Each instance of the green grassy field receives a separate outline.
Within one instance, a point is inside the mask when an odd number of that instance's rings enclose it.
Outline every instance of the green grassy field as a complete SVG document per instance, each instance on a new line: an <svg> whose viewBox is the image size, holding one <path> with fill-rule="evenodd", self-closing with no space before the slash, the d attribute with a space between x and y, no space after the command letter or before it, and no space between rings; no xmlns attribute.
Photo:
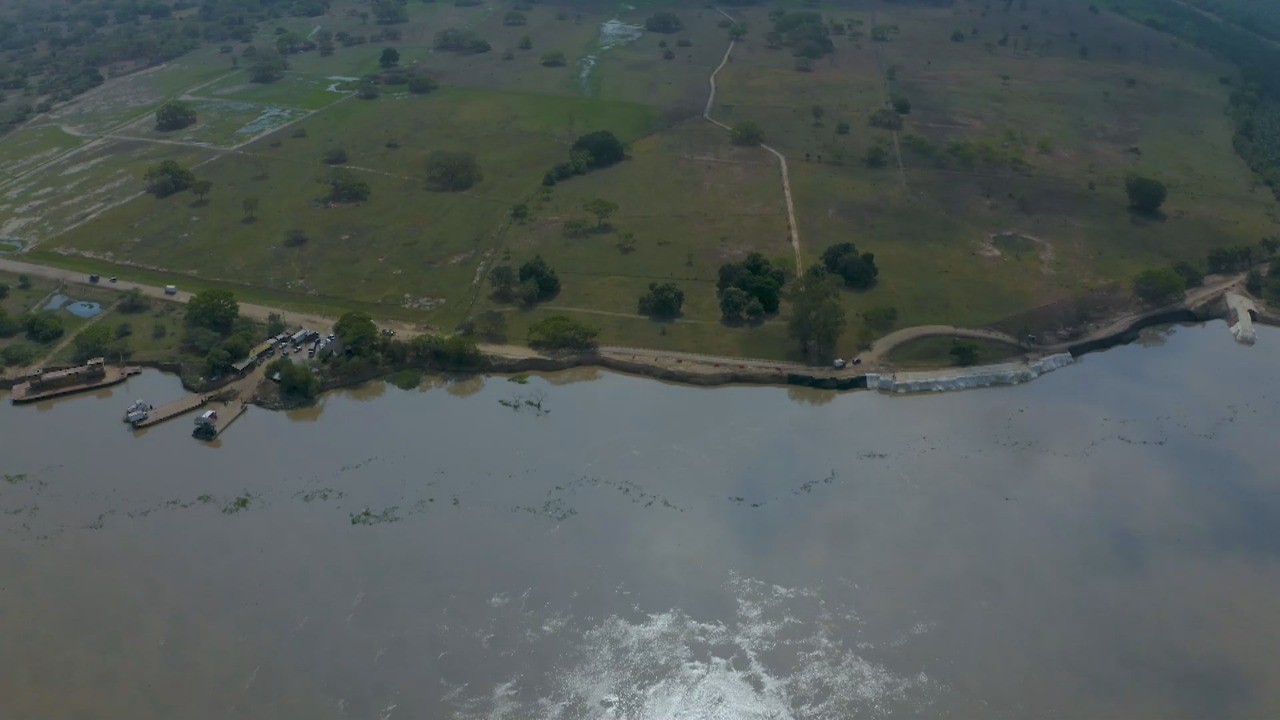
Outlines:
<svg viewBox="0 0 1280 720"><path fill-rule="evenodd" d="M976 349L975 364L989 364L1003 362L1022 355L1017 347L991 340L942 337L926 337L913 340L894 348L888 359L893 366L903 368L915 368L944 366L954 364L954 358L950 351L958 344L969 343Z"/></svg>
<svg viewBox="0 0 1280 720"><path fill-rule="evenodd" d="M753 251L791 262L778 163L764 150L732 147L725 132L700 119L711 73L729 45L718 11L673 6L685 25L678 34L635 33L615 23L640 25L660 2L633 7L539 4L526 11L526 25L504 26L508 4L457 7L450 3L412 3L399 38L292 56L284 79L268 85L249 83L245 64L211 47L160 68L115 81L12 136L0 148L0 235L39 246L34 256L80 267L110 262L120 276L232 287L244 296L333 311L357 307L449 328L482 312L502 311L512 340L521 342L528 324L550 312L569 312L599 327L606 343L794 358L783 315L755 328L721 325L714 288L718 266ZM1199 260L1214 246L1248 243L1276 232L1275 204L1234 153L1224 111L1231 68L1148 28L1077 1L943 6L858 1L817 9L849 30L831 37L836 50L799 73L790 50L767 48L770 6L729 10L751 26L719 76L714 115L725 122L757 121L771 146L788 156L803 259L810 264L830 245L849 241L876 255L881 282L869 292L841 294L850 324L837 353L852 354L871 337L858 315L875 306L896 307L900 326L934 323L980 326L1123 281L1139 270L1181 259ZM494 303L483 278L495 264L519 264L539 253L557 269L564 284L560 296L533 312ZM628 161L542 189L541 180L579 134L608 128L631 146ZM423 97L389 86L376 101L347 95L343 79L374 73L385 47L397 48L404 68L433 75L443 87ZM214 185L206 204L185 193L161 200L140 195L142 169L164 157L180 160ZM425 159L434 150L465 150L476 154L485 180L463 193L438 193L425 188ZM349 169L370 184L372 195L364 204L323 207L320 156L333 147L347 150ZM350 3L336 3L325 17L279 19L280 28L308 35L318 28L368 37L383 31ZM660 324L637 316L636 300L650 282L677 281L687 294L682 321ZM1137 218L1127 211L1122 181L1130 171L1151 175L1170 187L1161 218ZM202 121L175 134L154 132L150 112L167 97L190 96ZM461 56L432 48L437 31L470 27L493 45L489 53ZM565 221L588 218L581 205L597 197L620 206L605 228L581 238L566 238ZM895 95L911 101L900 133L870 127L870 118ZM122 137L88 145L57 126L91 134L116 128ZM550 49L565 52L565 67L543 67L539 58ZM889 150L884 167L869 167L863 159L876 146ZM247 222L240 203L258 198L257 218ZM527 203L530 218L513 223L511 207ZM966 161L960 152L977 148L995 159ZM283 245L291 229L307 235L301 246ZM886 42L872 40L872 27L888 28Z"/></svg>

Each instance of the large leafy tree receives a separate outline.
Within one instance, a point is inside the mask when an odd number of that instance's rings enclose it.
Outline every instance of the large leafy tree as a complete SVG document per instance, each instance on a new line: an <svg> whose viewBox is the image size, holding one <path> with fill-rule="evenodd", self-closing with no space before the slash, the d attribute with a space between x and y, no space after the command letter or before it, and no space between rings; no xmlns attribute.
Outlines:
<svg viewBox="0 0 1280 720"><path fill-rule="evenodd" d="M194 175L191 170L171 159L168 159L148 168L144 175L144 179L147 184L147 190L160 199L188 189L192 187L196 181Z"/></svg>
<svg viewBox="0 0 1280 720"><path fill-rule="evenodd" d="M466 190L483 180L483 174L473 152L437 150L427 158L427 180L430 187L435 190L445 192L456 192Z"/></svg>
<svg viewBox="0 0 1280 720"><path fill-rule="evenodd" d="M846 242L835 245L827 249L822 256L822 263L827 272L841 277L847 287L858 289L866 289L875 285L878 275L878 270L872 253L859 253L853 243Z"/></svg>
<svg viewBox="0 0 1280 720"><path fill-rule="evenodd" d="M164 104L156 111L155 122L156 129L160 131L172 131L187 127L197 122L197 115L194 109L186 102L175 100Z"/></svg>
<svg viewBox="0 0 1280 720"><path fill-rule="evenodd" d="M788 324L789 335L799 343L802 352L811 359L826 360L832 356L845 324L845 313L839 302L836 286L829 277L823 274L807 273L797 284L791 295L792 311Z"/></svg>
<svg viewBox="0 0 1280 720"><path fill-rule="evenodd" d="M1167 196L1167 190L1164 184L1157 180L1133 174L1126 179L1125 186L1130 208L1139 212L1151 214L1159 210Z"/></svg>
<svg viewBox="0 0 1280 720"><path fill-rule="evenodd" d="M342 343L344 348L350 351L353 355L364 356L372 354L376 349L379 338L376 326L369 315L363 312L348 312L341 316L334 327L334 333Z"/></svg>
<svg viewBox="0 0 1280 720"><path fill-rule="evenodd" d="M680 315L684 298L684 293L675 283L650 283L647 293L641 296L638 303L640 313L657 318L674 318Z"/></svg>
<svg viewBox="0 0 1280 720"><path fill-rule="evenodd" d="M211 289L196 293L187 304L185 319L188 325L207 329L223 335L229 334L239 314L239 307L233 293L227 290Z"/></svg>

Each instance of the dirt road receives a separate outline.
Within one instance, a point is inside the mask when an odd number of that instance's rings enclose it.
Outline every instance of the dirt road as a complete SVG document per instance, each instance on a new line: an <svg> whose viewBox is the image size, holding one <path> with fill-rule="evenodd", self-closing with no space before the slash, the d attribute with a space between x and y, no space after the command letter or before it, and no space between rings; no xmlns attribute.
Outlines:
<svg viewBox="0 0 1280 720"><path fill-rule="evenodd" d="M790 238L795 258L797 276L803 271L800 243L787 162L784 155L768 145L761 144L761 148L774 155L779 162L785 202L788 216ZM731 40L719 65L714 69L709 78L710 92L703 114L704 119L726 130L731 130L730 126L713 118L710 113L713 106L717 90L716 79L717 75L729 61L736 41ZM735 21L733 17L716 7L718 13L731 21Z"/></svg>

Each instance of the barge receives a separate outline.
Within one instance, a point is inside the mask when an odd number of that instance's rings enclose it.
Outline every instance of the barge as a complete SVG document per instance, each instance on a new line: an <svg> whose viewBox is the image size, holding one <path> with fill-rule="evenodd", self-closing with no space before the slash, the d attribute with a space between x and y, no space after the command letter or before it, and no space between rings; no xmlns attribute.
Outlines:
<svg viewBox="0 0 1280 720"><path fill-rule="evenodd" d="M41 369L34 370L25 377L24 381L14 386L11 396L11 403L16 404L27 403L110 386L124 382L128 377L141 373L141 368L121 366L107 366L104 358L93 358L83 365L61 370L48 371Z"/></svg>

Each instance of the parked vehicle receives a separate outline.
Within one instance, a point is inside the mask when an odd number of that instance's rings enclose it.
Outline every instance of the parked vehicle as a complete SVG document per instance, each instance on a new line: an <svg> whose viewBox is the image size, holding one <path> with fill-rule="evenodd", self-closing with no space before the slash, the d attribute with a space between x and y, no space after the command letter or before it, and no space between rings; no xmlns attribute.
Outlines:
<svg viewBox="0 0 1280 720"><path fill-rule="evenodd" d="M166 285L164 288L164 293L167 295L174 295L177 293L177 289L175 285Z"/></svg>
<svg viewBox="0 0 1280 720"><path fill-rule="evenodd" d="M90 283L98 283L100 278L99 274L90 274L88 278Z"/></svg>
<svg viewBox="0 0 1280 720"><path fill-rule="evenodd" d="M833 367L836 369L841 369L845 368L847 363L844 359L838 358L833 361Z"/></svg>
<svg viewBox="0 0 1280 720"><path fill-rule="evenodd" d="M116 276L112 276L108 279L110 283L116 283L118 279Z"/></svg>

